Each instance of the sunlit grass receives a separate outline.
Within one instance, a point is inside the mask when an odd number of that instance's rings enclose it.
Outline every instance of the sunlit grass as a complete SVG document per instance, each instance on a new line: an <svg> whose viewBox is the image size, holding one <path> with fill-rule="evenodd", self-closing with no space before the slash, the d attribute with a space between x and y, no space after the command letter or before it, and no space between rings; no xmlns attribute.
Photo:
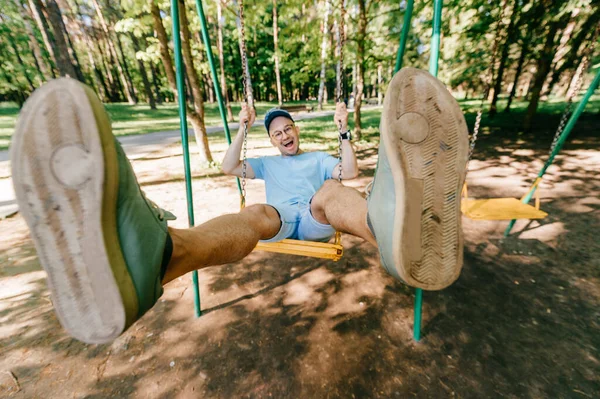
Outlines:
<svg viewBox="0 0 600 399"><path fill-rule="evenodd" d="M121 103L116 104L107 104L106 108L111 118L115 135L126 135L145 134L153 132L175 130L179 130L179 115L177 105L172 103L159 105L157 110L152 110L145 104L132 105ZM503 97L498 104L498 115L493 119L489 119L485 113L482 122L483 126L492 126L496 129L519 129L528 104L526 101L514 101L510 113L503 113L507 101ZM564 110L566 103L561 98L552 98L540 104L537 120L539 129L555 130L559 116ZM321 140L335 138L336 129L330 117L303 121L299 124L302 128L306 140ZM14 103L0 103L0 151L8 148L14 129L19 109ZM380 111L363 110L364 140L371 140L377 133ZM473 126L476 113L480 105L480 99L458 100L464 111L469 126ZM222 125L218 104L207 104L205 106L205 117L207 126ZM600 113L600 94L592 97L586 109L587 115ZM256 106L258 118L262 118L268 109L274 107L277 103L257 102ZM240 105L236 102L232 106L234 117L239 113ZM330 100L326 107L327 111L334 109L334 105ZM316 109L316 101L300 102L298 103L314 105ZM577 97L575 104L581 99Z"/></svg>

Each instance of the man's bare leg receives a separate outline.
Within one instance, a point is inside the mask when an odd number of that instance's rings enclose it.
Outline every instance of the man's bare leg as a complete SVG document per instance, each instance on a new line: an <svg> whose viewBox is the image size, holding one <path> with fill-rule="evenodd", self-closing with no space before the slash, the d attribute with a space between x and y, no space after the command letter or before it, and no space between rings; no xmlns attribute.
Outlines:
<svg viewBox="0 0 600 399"><path fill-rule="evenodd" d="M261 204L247 206L240 213L220 216L191 229L179 229L169 228L169 233L173 242L173 253L162 282L164 284L191 271L214 265L219 265L239 261L249 254L261 239L268 239L276 235L280 227L280 218L278 213L272 206Z"/></svg>
<svg viewBox="0 0 600 399"><path fill-rule="evenodd" d="M319 222L325 224L329 224L337 230L342 232L351 234L362 238L374 245L377 246L376 241L367 224L367 201L356 189L344 186L336 180L331 179L326 181L319 191L315 194L311 203L311 212L314 218Z"/></svg>

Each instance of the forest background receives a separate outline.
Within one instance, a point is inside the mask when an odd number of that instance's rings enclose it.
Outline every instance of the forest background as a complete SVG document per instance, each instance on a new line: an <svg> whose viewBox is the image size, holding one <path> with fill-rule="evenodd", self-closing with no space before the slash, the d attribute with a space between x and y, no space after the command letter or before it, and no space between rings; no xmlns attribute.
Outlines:
<svg viewBox="0 0 600 399"><path fill-rule="evenodd" d="M171 3L163 0L0 0L0 108L20 107L31 93L47 80L67 75L92 86L104 103L144 104L158 116L164 104L173 103L177 97L173 57ZM444 3L439 77L459 99L483 99L488 119L500 112L509 113L515 101L527 101L526 111L520 114L523 131L529 129L541 102L570 97L580 81L586 88L600 60L593 52L600 27L600 3L589 0L471 0L467 1L451 0ZM339 0L308 0L265 1L249 0L244 2L245 32L251 88L255 101L279 103L314 102L319 109L336 98L337 64L340 52L339 39L341 8ZM361 138L361 107L366 103L380 104L393 72L407 1L345 0L344 96L354 109L354 136ZM179 4L188 117L198 142L201 162L213 161L206 134L205 105L216 101L194 1L177 0ZM232 102L243 101L238 2L234 0L210 0L203 2L223 93L227 101L228 119L233 120ZM430 53L433 1L417 1L415 6L403 65L427 69Z"/></svg>

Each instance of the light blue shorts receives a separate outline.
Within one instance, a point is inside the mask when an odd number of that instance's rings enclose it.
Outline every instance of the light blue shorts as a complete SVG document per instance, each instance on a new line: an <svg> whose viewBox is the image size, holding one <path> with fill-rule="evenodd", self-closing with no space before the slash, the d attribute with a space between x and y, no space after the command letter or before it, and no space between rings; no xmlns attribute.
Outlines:
<svg viewBox="0 0 600 399"><path fill-rule="evenodd" d="M328 242L335 233L335 229L330 224L323 224L314 219L311 213L310 204L280 205L270 205L278 211L281 221L281 226L279 231L273 238L266 240L261 240L261 242L276 242L288 238L309 241Z"/></svg>

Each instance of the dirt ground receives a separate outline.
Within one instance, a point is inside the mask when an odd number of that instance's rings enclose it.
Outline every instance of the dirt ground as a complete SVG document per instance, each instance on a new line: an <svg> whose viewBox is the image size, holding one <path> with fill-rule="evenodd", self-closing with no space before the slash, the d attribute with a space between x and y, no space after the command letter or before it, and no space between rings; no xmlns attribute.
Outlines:
<svg viewBox="0 0 600 399"><path fill-rule="evenodd" d="M541 186L542 206L551 215L539 222L519 222L510 238L501 238L506 223L463 220L465 236L465 265L457 283L440 292L424 292L423 339L417 344L412 338L414 291L394 280L380 268L376 249L361 240L344 235L345 255L339 263L276 254L254 253L241 262L199 271L203 316L195 319L190 275L170 283L156 306L112 345L85 345L66 336L53 313L47 286L24 221L19 214L0 223L0 398L237 398L448 398L452 397L555 398L600 398L600 223L599 138L576 136L564 149ZM546 144L534 145L531 137L486 137L484 133L469 172L470 196L521 196L547 156ZM174 226L186 227L187 219L180 150L175 145L132 162L147 195L179 217ZM197 223L239 208L237 190L232 178L194 168L194 200ZM363 142L358 147L362 175L348 184L362 190L371 179L376 161L376 144ZM264 191L260 182L248 183L249 203L263 201ZM264 142L251 150L250 156L271 152ZM220 160L223 147L213 154Z"/></svg>

